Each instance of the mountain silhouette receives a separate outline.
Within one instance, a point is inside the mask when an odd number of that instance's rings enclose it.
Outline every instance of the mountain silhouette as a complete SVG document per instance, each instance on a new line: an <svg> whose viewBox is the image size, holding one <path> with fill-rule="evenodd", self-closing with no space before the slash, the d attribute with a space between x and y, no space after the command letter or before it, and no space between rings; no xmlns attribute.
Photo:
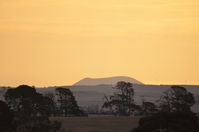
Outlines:
<svg viewBox="0 0 199 132"><path fill-rule="evenodd" d="M85 78L81 80L74 84L74 86L87 86L85 85L89 86L104 85L113 85L120 81L130 82L134 84L138 84L143 85L143 83L133 78L125 76L116 76L116 77L100 78Z"/></svg>

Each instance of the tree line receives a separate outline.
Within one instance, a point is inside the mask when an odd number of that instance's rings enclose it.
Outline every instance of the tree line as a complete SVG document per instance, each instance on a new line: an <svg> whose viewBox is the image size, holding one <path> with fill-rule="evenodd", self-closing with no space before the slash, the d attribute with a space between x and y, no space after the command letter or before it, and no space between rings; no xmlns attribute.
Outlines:
<svg viewBox="0 0 199 132"><path fill-rule="evenodd" d="M128 82L120 81L113 88L117 90L113 95L104 97L105 100L102 108L109 111L112 115L123 116L140 115L144 116L140 119L138 127L132 130L132 132L199 132L198 118L195 113L191 112L191 107L195 104L195 100L193 94L186 90L186 88L179 86L171 86L171 88L164 92L158 101L158 105L152 102L147 101L143 101L141 105L136 104L134 97L135 93L133 88L133 84ZM51 116L85 116L84 112L80 109L74 96L70 89L59 87L55 89L55 94L51 93L48 93L44 95L37 92L35 88L27 85L22 85L15 88L8 89L4 96L6 102L0 101L0 130L3 132L57 132L61 131L61 122L56 121L52 121L48 118Z"/></svg>
<svg viewBox="0 0 199 132"><path fill-rule="evenodd" d="M158 105L155 104L151 102L143 101L141 105L137 105L134 100L134 94L133 84L126 82L121 81L117 83L115 87L112 87L118 91L113 94L114 95L109 96L105 96L105 101L103 107L103 108L107 108L113 113L111 114L119 115L123 115L128 116L134 113L140 113L138 114L144 116L144 117L140 119L138 127L132 130L132 132L199 132L199 128L198 119L197 115L191 111L191 107L195 104L195 100L193 94L186 90L186 88L179 86L171 86L171 88L164 92L158 101Z"/></svg>
<svg viewBox="0 0 199 132"><path fill-rule="evenodd" d="M50 121L49 116L83 116L83 110L82 112L77 104L77 103L73 94L69 89L63 88L60 87L55 89L55 95L49 94L43 95L37 92L36 91L35 87L31 87L26 85L21 85L16 88L12 88L7 90L4 96L6 102L0 101L0 128L1 132L56 132L60 131L61 126L61 122L55 121Z"/></svg>
<svg viewBox="0 0 199 132"><path fill-rule="evenodd" d="M143 115L147 115L156 113L160 111L169 112L181 111L185 112L189 112L191 111L191 107L195 104L195 100L193 94L187 91L184 87L178 86L171 86L171 88L164 92L162 96L157 101L159 105L157 106L155 103L147 101L142 101L142 105L137 105L134 99L135 91L134 93L133 84L131 83L122 81L117 83L115 87L112 88L118 90L113 95L109 96L105 96L105 101L103 105L103 108L105 108L109 109L112 113L112 114L119 115L129 115L136 114Z"/></svg>

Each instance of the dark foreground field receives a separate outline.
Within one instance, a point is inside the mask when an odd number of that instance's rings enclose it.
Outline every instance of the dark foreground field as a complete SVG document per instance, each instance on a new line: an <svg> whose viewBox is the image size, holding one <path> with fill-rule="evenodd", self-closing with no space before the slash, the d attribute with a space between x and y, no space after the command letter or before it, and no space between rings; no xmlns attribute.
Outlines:
<svg viewBox="0 0 199 132"><path fill-rule="evenodd" d="M137 127L140 117L125 117L107 116L103 116L91 115L88 117L53 117L50 119L54 120L58 120L62 122L62 129L65 129L66 131L67 132L69 131L74 132L130 132L131 129Z"/></svg>

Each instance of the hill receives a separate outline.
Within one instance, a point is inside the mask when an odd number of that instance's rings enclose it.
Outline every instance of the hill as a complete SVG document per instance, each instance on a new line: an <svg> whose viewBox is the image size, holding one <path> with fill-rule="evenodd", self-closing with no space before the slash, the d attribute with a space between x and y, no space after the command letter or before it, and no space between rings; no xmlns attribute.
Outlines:
<svg viewBox="0 0 199 132"><path fill-rule="evenodd" d="M124 76L116 76L116 77L100 78L85 78L79 81L72 86L89 86L104 85L113 85L120 81L130 82L134 84L143 84L143 83L133 78Z"/></svg>

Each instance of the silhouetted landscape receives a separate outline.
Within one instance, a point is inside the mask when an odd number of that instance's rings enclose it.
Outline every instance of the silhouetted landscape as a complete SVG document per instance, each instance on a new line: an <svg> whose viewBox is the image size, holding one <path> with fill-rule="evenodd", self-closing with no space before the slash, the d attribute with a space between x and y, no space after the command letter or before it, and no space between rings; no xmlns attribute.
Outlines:
<svg viewBox="0 0 199 132"><path fill-rule="evenodd" d="M198 59L199 55L199 0L0 0L0 120L0 132L199 132L199 63Z"/></svg>
<svg viewBox="0 0 199 132"><path fill-rule="evenodd" d="M120 132L121 130L124 132L154 132L157 130L164 130L174 132L198 132L198 117L195 115L199 113L199 87L198 85L147 85L128 77L110 77L112 78L93 79L89 78L83 79L71 86L58 86L42 88L32 87L26 85L22 85L16 88L8 87L0 87L1 99L1 103L0 110L2 118L1 122L7 121L5 125L0 128L5 132L41 132L45 131L50 132L65 132L69 131L76 132L90 132L94 131L107 132ZM182 131L181 124L188 123L191 125L187 125ZM168 119L171 124L166 124ZM158 125L155 127L152 125Z"/></svg>

